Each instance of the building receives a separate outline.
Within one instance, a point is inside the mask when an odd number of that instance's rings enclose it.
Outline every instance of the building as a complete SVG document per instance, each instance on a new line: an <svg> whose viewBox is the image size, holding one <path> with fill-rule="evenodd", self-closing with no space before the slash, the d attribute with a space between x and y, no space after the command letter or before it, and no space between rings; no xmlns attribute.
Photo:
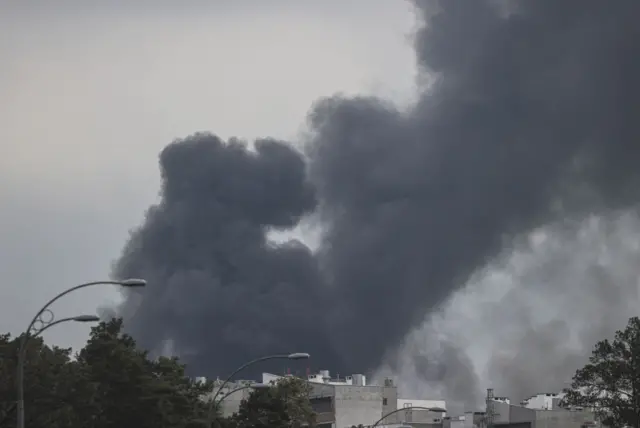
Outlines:
<svg viewBox="0 0 640 428"><path fill-rule="evenodd" d="M442 409L446 417L446 404L445 400L439 400L417 399L397 399L397 407L400 408L418 407L429 408L437 408Z"/></svg>
<svg viewBox="0 0 640 428"><path fill-rule="evenodd" d="M385 414L396 409L397 389L390 381L383 386L367 384L366 377L360 374L351 375L344 378L332 378L328 370L323 370L318 373L307 376L307 380L311 386L310 399L313 408L317 415L317 422L319 426L335 428L349 428L354 425L370 425L376 422ZM280 376L264 373L262 383L268 383L276 381Z"/></svg>
<svg viewBox="0 0 640 428"><path fill-rule="evenodd" d="M399 398L397 387L391 379L387 379L380 385L368 383L365 374L355 374L341 378L332 378L328 370L323 370L315 374L308 375L306 379L311 387L309 399L316 414L318 426L326 428L349 428L360 425L371 426L391 412L378 426L384 428L414 427L421 428L442 428L443 419L446 415L446 402L442 400L435 400ZM218 399L225 397L221 405L222 415L228 417L237 412L242 401L248 397L252 390L249 386L257 382L246 380L231 382L218 394ZM263 372L261 383L266 385L274 383L283 376ZM213 398L213 392L202 397L207 402ZM218 379L214 384L214 391L222 382Z"/></svg>
<svg viewBox="0 0 640 428"><path fill-rule="evenodd" d="M487 399L487 407L486 414L491 417L486 418L485 424L490 425L494 428L584 428L600 426L593 412L581 409L569 409L560 407L560 402L562 398L562 394L545 393L536 395L522 402L520 406L513 405L507 400Z"/></svg>
<svg viewBox="0 0 640 428"><path fill-rule="evenodd" d="M566 394L562 393L542 393L530 397L522 401L521 404L522 406L530 409L547 410L558 410L560 407L560 403Z"/></svg>
<svg viewBox="0 0 640 428"><path fill-rule="evenodd" d="M444 427L442 428L470 428L465 425L466 417L461 415L461 416L448 417L444 417L442 426Z"/></svg>
<svg viewBox="0 0 640 428"><path fill-rule="evenodd" d="M463 415L453 417L447 416L446 401L420 398L399 398L397 387L391 379L386 379L382 385L369 384L365 375L355 374L341 378L333 378L326 369L314 374L310 374L305 379L311 387L309 398L316 415L319 428L348 428L360 426L369 427L387 415L378 426L382 428L595 428L602 426L597 422L594 412L582 409L571 409L562 407L563 393L547 393L537 394L521 401L519 405L514 405L508 397L493 396L493 390L488 390L485 411L467 412ZM237 412L241 402L248 397L252 390L249 386L255 384L255 381L237 381L227 384L217 398L225 397L221 407L223 416L230 416ZM261 384L266 385L274 383L283 376L263 372ZM213 393L207 395L202 399L211 400ZM216 386L221 385L218 379Z"/></svg>
<svg viewBox="0 0 640 428"><path fill-rule="evenodd" d="M405 399L399 398L397 401L397 409L406 409L397 413L395 419L404 425L409 425L415 427L441 427L446 416L446 404L445 400L411 399ZM430 410L423 410L425 409L432 409Z"/></svg>
<svg viewBox="0 0 640 428"><path fill-rule="evenodd" d="M442 400L399 399L397 388L391 379L386 379L383 385L368 384L365 375L355 374L341 378L332 378L328 370L323 370L316 374L308 375L306 380L311 384L310 400L317 417L317 423L321 426L335 428L348 428L359 425L368 426L372 425L385 415L400 409L405 409L392 414L381 423L379 427L389 427L403 425L410 425L416 427L442 427L442 417L446 414L446 403ZM266 384L277 381L281 376L263 373L262 383ZM414 406L424 407L438 410L428 410L410 409Z"/></svg>
<svg viewBox="0 0 640 428"><path fill-rule="evenodd" d="M465 412L465 414L460 416L450 417L446 416L443 418L442 425L443 428L486 428L486 412Z"/></svg>

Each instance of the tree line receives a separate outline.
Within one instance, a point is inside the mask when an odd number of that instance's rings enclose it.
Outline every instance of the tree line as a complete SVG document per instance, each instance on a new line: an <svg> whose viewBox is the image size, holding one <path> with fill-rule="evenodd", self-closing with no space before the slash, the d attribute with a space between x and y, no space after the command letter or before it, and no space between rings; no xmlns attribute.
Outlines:
<svg viewBox="0 0 640 428"><path fill-rule="evenodd" d="M122 319L113 319L93 327L85 347L74 355L71 350L47 345L39 338L29 339L25 358L25 425L30 428L192 428L212 426L216 428L247 428L251 427L294 428L315 425L315 416L309 398L309 383L294 377L285 377L272 387L254 389L232 417L222 417L219 407L207 400L216 386L211 382L198 382L186 376L185 367L177 358L150 358L147 352L137 347L134 338L122 332ZM562 402L565 407L588 409L595 412L602 424L614 428L631 427L640 428L640 318L632 317L624 329L617 331L612 339L604 339L596 344L587 364L576 372ZM16 369L20 337L12 338L9 334L0 336L0 428L16 426Z"/></svg>
<svg viewBox="0 0 640 428"><path fill-rule="evenodd" d="M285 378L270 388L254 390L241 404L238 412L227 419L220 414L219 406L213 406L207 401L215 387L212 381L198 382L186 376L185 367L177 358L150 358L147 352L137 347L134 338L122 332L122 319L113 319L93 327L85 347L75 354L69 349L46 345L39 337L28 340L24 370L25 394L25 426L32 428L119 428L127 427L147 428L185 428L208 427L210 421L215 428L280 427L314 426L315 420L308 397L308 384L296 378ZM16 427L16 370L20 337L0 334L0 428Z"/></svg>

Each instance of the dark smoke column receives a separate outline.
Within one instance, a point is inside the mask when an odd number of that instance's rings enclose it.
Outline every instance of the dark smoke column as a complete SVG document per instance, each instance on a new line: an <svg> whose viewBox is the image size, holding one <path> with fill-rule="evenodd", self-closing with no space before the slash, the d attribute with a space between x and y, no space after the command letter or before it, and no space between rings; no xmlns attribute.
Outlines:
<svg viewBox="0 0 640 428"><path fill-rule="evenodd" d="M467 281L468 277L506 248L514 236L567 216L633 206L639 202L640 128L638 101L640 97L640 3L636 0L512 0L414 1L422 26L416 35L415 48L419 70L437 78L434 86L420 92L415 107L401 112L384 100L368 97L335 97L319 101L310 114L311 139L307 143L308 166L289 145L269 140L257 141L255 154L236 141L226 143L211 135L196 135L168 146L161 155L163 182L162 201L150 210L145 223L132 237L116 269L116 277L145 277L150 285L137 310L134 297L123 307L130 327L144 345L157 349L167 337L174 340L180 354L189 356L195 371L205 375L225 372L240 362L262 354L303 350L312 353L314 362L342 374L374 370L389 351L398 348L406 334ZM269 244L264 236L270 228L288 229L309 213L317 215L323 230L322 246L315 256L301 243ZM454 360L457 374L471 372L464 350L449 343L440 354L417 362L439 368L429 381L446 383L449 391L461 385L451 373ZM306 179L307 168L317 196Z"/></svg>
<svg viewBox="0 0 640 428"><path fill-rule="evenodd" d="M373 369L385 353L400 344L407 332L467 281L468 276L504 250L514 236L566 216L635 205L640 199L639 173L640 157L640 36L639 1L561 0L503 1L491 0L414 1L417 16L424 24L416 36L415 46L419 69L436 80L433 86L421 92L415 107L403 113L386 101L370 97L334 97L318 102L310 116L313 139L308 144L311 178L318 187L320 216L326 233L320 255L323 269L331 274L329 284L339 305L331 319L339 348L347 349L348 367Z"/></svg>
<svg viewBox="0 0 640 428"><path fill-rule="evenodd" d="M115 277L128 277L134 273L148 280L149 288L143 299L129 297L122 310L130 330L144 347L154 350L161 349L166 339L172 339L176 349L189 363L191 372L209 376L227 373L241 362L255 356L303 350L332 363L330 349L324 341L324 299L315 260L307 247L297 241L276 245L266 241L266 232L272 228L285 229L295 226L301 217L315 208L315 194L306 179L304 162L298 153L282 142L267 139L256 141L255 152L239 141L224 142L211 134L197 134L167 146L161 153L162 188L160 204L150 208L143 226L134 232L115 268Z"/></svg>

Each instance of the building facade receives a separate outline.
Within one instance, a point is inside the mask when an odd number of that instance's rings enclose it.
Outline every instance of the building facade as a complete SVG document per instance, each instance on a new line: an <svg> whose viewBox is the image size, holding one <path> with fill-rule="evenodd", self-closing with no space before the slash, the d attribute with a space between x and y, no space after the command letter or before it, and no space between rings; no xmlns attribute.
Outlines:
<svg viewBox="0 0 640 428"><path fill-rule="evenodd" d="M446 403L442 400L403 399L398 397L398 389L391 379L386 379L382 385L368 384L365 376L361 374L354 374L341 379L331 377L329 371L323 370L318 373L307 376L307 380L311 386L310 399L313 408L317 415L317 425L328 428L348 428L359 425L370 426L379 421L382 417L399 409L403 409L385 418L378 426L383 427L398 426L403 424L419 427L441 426L443 417L446 411ZM262 379L263 383L275 382L280 376L264 373ZM428 408L437 408L437 411L410 409L413 405Z"/></svg>
<svg viewBox="0 0 640 428"><path fill-rule="evenodd" d="M308 375L306 379L310 386L309 400L316 415L317 425L322 428L348 428L361 426L369 427L379 421L379 428L582 428L600 428L593 412L581 409L569 409L561 407L562 393L547 393L534 395L516 405L512 404L508 397L494 397L491 389L487 396L486 410L482 412L467 412L463 415L453 417L447 416L445 400L413 399L399 397L397 387L391 379L386 379L382 385L368 384L365 375L356 374L340 379L331 377L329 371L323 370L316 374ZM237 412L242 401L248 398L252 390L253 381L237 381L227 384L217 398L225 397L221 405L221 413L228 417ZM274 383L283 376L263 373L262 384L267 385ZM212 393L202 399L210 400ZM218 380L216 386L221 385Z"/></svg>
<svg viewBox="0 0 640 428"><path fill-rule="evenodd" d="M559 394L539 394L541 398L523 402L527 407L523 405L518 406L502 401L487 401L487 412L492 414L492 425L496 428L588 428L600 426L593 412L586 410L581 410L568 409L559 407Z"/></svg>
<svg viewBox="0 0 640 428"><path fill-rule="evenodd" d="M530 397L522 401L521 404L523 406L531 409L546 410L558 410L560 407L560 403L562 399L566 395L563 393L542 393Z"/></svg>

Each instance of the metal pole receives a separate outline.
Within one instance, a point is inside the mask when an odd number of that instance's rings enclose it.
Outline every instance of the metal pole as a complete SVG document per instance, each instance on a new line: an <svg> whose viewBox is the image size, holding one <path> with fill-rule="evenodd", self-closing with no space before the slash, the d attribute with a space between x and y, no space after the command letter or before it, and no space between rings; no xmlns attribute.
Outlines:
<svg viewBox="0 0 640 428"><path fill-rule="evenodd" d="M213 397L214 401L221 392L224 387L230 382L233 377L241 371L250 366L256 363L268 360L277 359L285 359L289 358L289 354L279 354L277 355L273 355L261 357L250 361L244 364L237 369L228 376L223 382L217 390Z"/></svg>
<svg viewBox="0 0 640 428"><path fill-rule="evenodd" d="M17 413L17 422L19 427L24 427L24 365L26 353L26 347L29 339L37 337L47 329L64 322L77 321L77 317L68 317L45 324L41 329L37 330L33 336L29 336L29 333L23 334L20 340L20 344L18 352L18 360L17 377L16 375L18 392Z"/></svg>
<svg viewBox="0 0 640 428"><path fill-rule="evenodd" d="M28 333L24 333L20 341L20 346L18 354L18 363L16 380L17 382L17 395L18 393L17 402L17 428L24 428L25 425L24 420L24 382L23 378L24 372L24 362L23 351L25 347L27 340L26 340Z"/></svg>
<svg viewBox="0 0 640 428"><path fill-rule="evenodd" d="M309 358L309 354L303 353L294 353L290 354L278 354L266 356L261 357L250 361L244 364L237 369L233 372L227 378L220 386L217 390L212 399L208 416L208 427L211 428L213 420L213 415L211 410L213 410L213 404L218 396L221 392L224 387L229 383L234 376L246 368L256 363L268 360L277 359L290 359L294 360L299 359L305 359Z"/></svg>
<svg viewBox="0 0 640 428"><path fill-rule="evenodd" d="M72 287L60 293L46 303L37 313L31 321L21 339L21 350L25 347L28 337L36 322L40 321L44 327L39 330L40 333L50 326L57 324L53 319L53 313L48 309L50 305L59 299L68 294L79 289L97 285L117 285L127 287L135 287L147 285L145 280L133 279L119 281L95 281L82 284ZM22 351L19 351L18 363L16 379L17 383L17 428L25 428L24 403L24 356ZM45 323L41 318L42 316L47 311L52 314L52 319Z"/></svg>

